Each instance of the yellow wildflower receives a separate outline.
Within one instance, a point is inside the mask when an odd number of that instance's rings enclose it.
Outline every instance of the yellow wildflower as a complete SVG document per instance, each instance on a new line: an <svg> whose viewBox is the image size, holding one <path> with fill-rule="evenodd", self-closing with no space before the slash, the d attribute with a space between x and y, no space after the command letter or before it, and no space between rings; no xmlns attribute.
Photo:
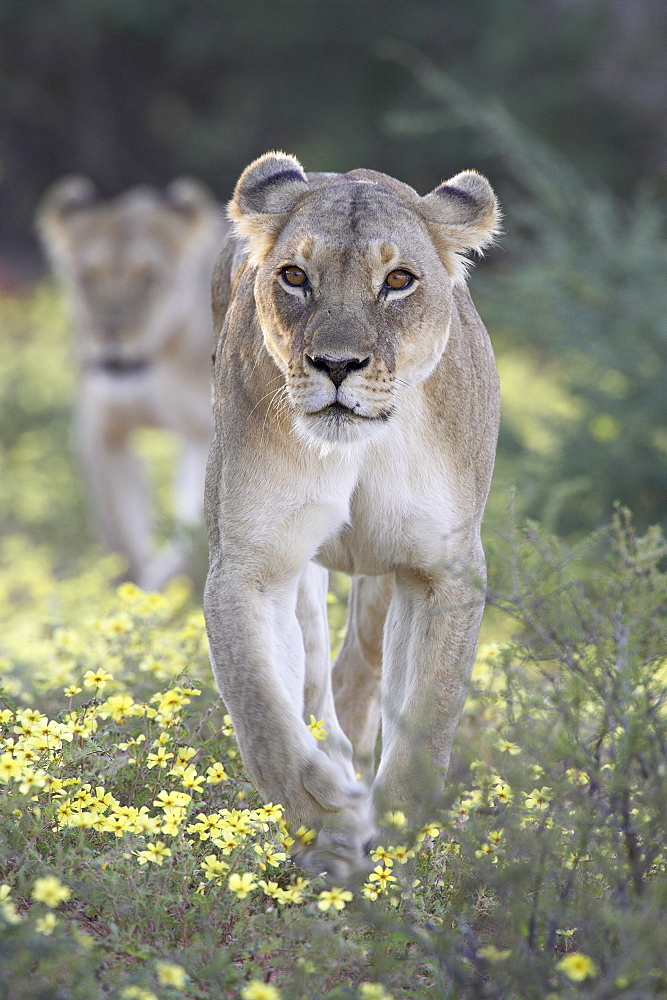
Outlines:
<svg viewBox="0 0 667 1000"><path fill-rule="evenodd" d="M244 899L250 894L257 884L255 877L253 873L234 873L229 877L228 884L229 889L240 899Z"/></svg>
<svg viewBox="0 0 667 1000"><path fill-rule="evenodd" d="M500 781L491 789L491 796L500 804L508 804L512 803L513 795L510 787L507 783Z"/></svg>
<svg viewBox="0 0 667 1000"><path fill-rule="evenodd" d="M21 776L23 770L23 766L11 753L6 752L0 755L0 781L7 782L13 778L17 778Z"/></svg>
<svg viewBox="0 0 667 1000"><path fill-rule="evenodd" d="M202 863L202 868L207 879L213 881L218 885L223 885L223 879L229 869L229 865L213 854L205 857Z"/></svg>
<svg viewBox="0 0 667 1000"><path fill-rule="evenodd" d="M5 883L0 885L0 917L6 924L13 925L20 923L23 918L18 914L14 901L9 898L11 891L11 886Z"/></svg>
<svg viewBox="0 0 667 1000"><path fill-rule="evenodd" d="M477 954L491 964L499 963L506 960L511 954L511 949L499 949L493 945L489 945L478 949Z"/></svg>
<svg viewBox="0 0 667 1000"><path fill-rule="evenodd" d="M342 910L348 902L353 899L353 894L348 890L334 887L330 890L325 890L320 892L317 905L320 910L327 911L332 907L338 911Z"/></svg>
<svg viewBox="0 0 667 1000"><path fill-rule="evenodd" d="M435 838L439 836L441 828L434 823L426 823L421 829L416 840L420 843L428 837Z"/></svg>
<svg viewBox="0 0 667 1000"><path fill-rule="evenodd" d="M406 864L408 860L415 856L415 852L404 845L398 845L391 848L390 853L391 858L401 864Z"/></svg>
<svg viewBox="0 0 667 1000"><path fill-rule="evenodd" d="M314 714L310 714L310 720L308 724L308 727L316 740L321 741L326 740L328 733L324 726L324 719L317 720Z"/></svg>
<svg viewBox="0 0 667 1000"><path fill-rule="evenodd" d="M226 780L228 776L224 768L224 765L220 762L216 761L210 766L208 768L206 772L206 782L213 784Z"/></svg>
<svg viewBox="0 0 667 1000"><path fill-rule="evenodd" d="M140 865L150 862L161 866L165 857L170 857L172 853L170 849L166 847L163 841L157 841L148 843L146 849L135 853Z"/></svg>
<svg viewBox="0 0 667 1000"><path fill-rule="evenodd" d="M284 888L282 894L282 901L286 903L293 903L297 904L303 901L304 894L309 884L306 880L301 877L298 877L295 883Z"/></svg>
<svg viewBox="0 0 667 1000"><path fill-rule="evenodd" d="M540 789L535 789L529 794L525 798L524 804L527 809L533 809L546 810L550 803L552 792L551 788L544 786Z"/></svg>
<svg viewBox="0 0 667 1000"><path fill-rule="evenodd" d="M156 800L153 801L153 805L160 808L165 809L176 807L182 808L188 805L191 800L191 796L186 793L175 790L163 790L158 793Z"/></svg>
<svg viewBox="0 0 667 1000"><path fill-rule="evenodd" d="M146 738L144 734L139 734L136 738L132 737L127 740L118 744L119 750L125 751L134 746L140 745L145 742Z"/></svg>
<svg viewBox="0 0 667 1000"><path fill-rule="evenodd" d="M162 825L160 831L171 836L175 836L179 833L180 827L184 820L186 815L186 810L181 807L165 807L164 811L164 820Z"/></svg>
<svg viewBox="0 0 667 1000"><path fill-rule="evenodd" d="M113 833L116 837L120 837L131 830L133 824L126 815L115 813L110 816L106 817L102 826L103 831Z"/></svg>
<svg viewBox="0 0 667 1000"><path fill-rule="evenodd" d="M113 680L113 675L107 672L103 668L99 668L95 671L89 670L84 674L83 681L84 687L91 688L95 688L102 691L109 681Z"/></svg>
<svg viewBox="0 0 667 1000"><path fill-rule="evenodd" d="M475 852L475 857L480 858L485 856L489 857L492 863L496 864L498 860L496 849L494 845L486 843L482 845L481 849L480 849Z"/></svg>
<svg viewBox="0 0 667 1000"><path fill-rule="evenodd" d="M258 843L255 844L253 849L262 859L257 863L262 870L266 870L266 866L279 867L280 863L288 858L285 852L276 851L270 843L265 842L263 847Z"/></svg>
<svg viewBox="0 0 667 1000"><path fill-rule="evenodd" d="M239 845L239 839L233 830L227 829L223 831L221 836L212 838L212 843L221 851L223 855L228 855Z"/></svg>
<svg viewBox="0 0 667 1000"><path fill-rule="evenodd" d="M275 986L263 982L259 980L252 980L241 992L241 996L242 1000L280 1000L280 992Z"/></svg>
<svg viewBox="0 0 667 1000"><path fill-rule="evenodd" d="M159 984L162 986L169 986L178 989L182 989L186 982L187 978L187 974L184 968L178 964L163 962L156 962L156 972Z"/></svg>
<svg viewBox="0 0 667 1000"><path fill-rule="evenodd" d="M381 888L382 892L388 888L390 883L397 881L396 877L392 875L391 868L382 865L378 865L369 876L368 882L375 883Z"/></svg>
<svg viewBox="0 0 667 1000"><path fill-rule="evenodd" d="M130 603L132 603L144 597L144 591L139 588L135 583L127 581L122 583L116 588L116 592L121 599Z"/></svg>
<svg viewBox="0 0 667 1000"><path fill-rule="evenodd" d="M573 982L580 982L586 979L595 977L598 973L598 969L596 963L588 956L582 953L574 952L565 956L556 964L556 968Z"/></svg>
<svg viewBox="0 0 667 1000"><path fill-rule="evenodd" d="M511 755L516 755L521 753L521 748L517 745L501 737L498 742L498 747L501 751L507 753Z"/></svg>
<svg viewBox="0 0 667 1000"><path fill-rule="evenodd" d="M152 991L136 986L131 985L124 988L120 993L121 1000L159 1000Z"/></svg>
<svg viewBox="0 0 667 1000"><path fill-rule="evenodd" d="M198 775L194 766L190 765L188 766L178 765L171 770L169 774L180 778L183 787L191 791L201 792L205 778Z"/></svg>
<svg viewBox="0 0 667 1000"><path fill-rule="evenodd" d="M390 851L385 848L380 844L371 851L370 857L374 862L389 862L390 866L393 863Z"/></svg>
<svg viewBox="0 0 667 1000"><path fill-rule="evenodd" d="M404 827L407 823L407 819L403 811L390 811L385 813L381 820L381 824L387 826L394 826L398 828Z"/></svg>
<svg viewBox="0 0 667 1000"><path fill-rule="evenodd" d="M71 889L62 883L54 876L47 876L36 879L31 898L37 902L41 902L51 908L56 908L63 902L69 899L71 895Z"/></svg>
<svg viewBox="0 0 667 1000"><path fill-rule="evenodd" d="M197 752L194 748L186 746L176 748L175 759L174 766L186 766L191 759L195 756Z"/></svg>
<svg viewBox="0 0 667 1000"><path fill-rule="evenodd" d="M279 804L268 803L255 811L255 815L260 822L269 821L279 822L283 816L283 807Z"/></svg>
<svg viewBox="0 0 667 1000"><path fill-rule="evenodd" d="M47 913L43 916L38 918L35 924L35 928L38 933L48 936L53 932L57 924L57 919L54 913Z"/></svg>
<svg viewBox="0 0 667 1000"><path fill-rule="evenodd" d="M362 1000L392 1000L392 995L386 991L383 985L379 983L363 982L359 984L359 994Z"/></svg>
<svg viewBox="0 0 667 1000"><path fill-rule="evenodd" d="M302 825L295 833L295 836L303 846L306 846L314 840L317 835L315 830L309 829Z"/></svg>

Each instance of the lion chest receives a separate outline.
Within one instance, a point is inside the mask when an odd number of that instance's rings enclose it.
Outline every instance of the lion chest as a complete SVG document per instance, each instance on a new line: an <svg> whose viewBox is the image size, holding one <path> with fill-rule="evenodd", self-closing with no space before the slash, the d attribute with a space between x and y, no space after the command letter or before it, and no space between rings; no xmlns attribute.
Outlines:
<svg viewBox="0 0 667 1000"><path fill-rule="evenodd" d="M381 446L370 449L350 501L349 522L318 552L318 560L329 568L350 574L379 575L404 567L427 570L447 560L458 525L465 521L465 513L461 508L456 478L445 453L427 458L417 451Z"/></svg>

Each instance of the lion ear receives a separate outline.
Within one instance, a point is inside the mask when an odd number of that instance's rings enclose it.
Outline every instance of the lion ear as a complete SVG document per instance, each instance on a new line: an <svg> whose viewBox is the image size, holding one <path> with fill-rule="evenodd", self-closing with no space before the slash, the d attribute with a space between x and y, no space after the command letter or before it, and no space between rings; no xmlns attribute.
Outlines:
<svg viewBox="0 0 667 1000"><path fill-rule="evenodd" d="M172 208L181 222L189 239L190 246L199 246L204 254L204 259L208 259L212 251L210 248L219 245L227 225L220 208L211 190L203 183L195 179L181 176L169 184L165 192L167 204Z"/></svg>
<svg viewBox="0 0 667 1000"><path fill-rule="evenodd" d="M240 177L228 208L228 215L235 224L237 233L248 240L250 247L250 261L257 264L267 256L285 222L287 215L309 189L308 181L300 162L294 157L278 151L263 155L248 166Z"/></svg>
<svg viewBox="0 0 667 1000"><path fill-rule="evenodd" d="M91 180L82 176L68 176L55 183L47 192L37 211L36 220L36 228L49 255L55 262L62 254L69 252L70 244L71 223L77 214L91 207L97 199L97 189Z"/></svg>
<svg viewBox="0 0 667 1000"><path fill-rule="evenodd" d="M421 199L420 207L439 255L455 281L464 281L470 261L463 256L471 251L480 254L493 243L500 229L501 213L497 199L487 179L475 171L464 171L438 186L435 190Z"/></svg>
<svg viewBox="0 0 667 1000"><path fill-rule="evenodd" d="M188 221L196 221L203 217L208 217L216 207L216 203L213 194L205 184L193 178L187 177L179 177L168 185L165 192L167 203Z"/></svg>

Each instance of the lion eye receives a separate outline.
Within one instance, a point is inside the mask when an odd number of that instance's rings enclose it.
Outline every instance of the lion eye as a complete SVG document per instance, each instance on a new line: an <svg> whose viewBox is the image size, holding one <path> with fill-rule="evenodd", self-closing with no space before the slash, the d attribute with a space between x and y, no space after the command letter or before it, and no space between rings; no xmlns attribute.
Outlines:
<svg viewBox="0 0 667 1000"><path fill-rule="evenodd" d="M288 284L294 287L300 287L306 284L308 279L304 270L296 266L287 266L282 271L282 276Z"/></svg>
<svg viewBox="0 0 667 1000"><path fill-rule="evenodd" d="M391 289L398 290L402 290L410 287L414 280L414 276L406 270L402 269L396 269L389 273L385 280L385 286Z"/></svg>

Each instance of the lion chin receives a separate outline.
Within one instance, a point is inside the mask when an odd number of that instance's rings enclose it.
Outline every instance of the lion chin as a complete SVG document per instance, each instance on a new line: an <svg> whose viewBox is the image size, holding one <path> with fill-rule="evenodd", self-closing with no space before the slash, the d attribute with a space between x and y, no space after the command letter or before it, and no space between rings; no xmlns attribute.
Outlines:
<svg viewBox="0 0 667 1000"><path fill-rule="evenodd" d="M347 447L366 443L382 434L393 411L384 411L376 416L368 416L360 414L337 402L313 413L296 412L294 416L295 431L300 439L325 453L329 453L337 446Z"/></svg>

